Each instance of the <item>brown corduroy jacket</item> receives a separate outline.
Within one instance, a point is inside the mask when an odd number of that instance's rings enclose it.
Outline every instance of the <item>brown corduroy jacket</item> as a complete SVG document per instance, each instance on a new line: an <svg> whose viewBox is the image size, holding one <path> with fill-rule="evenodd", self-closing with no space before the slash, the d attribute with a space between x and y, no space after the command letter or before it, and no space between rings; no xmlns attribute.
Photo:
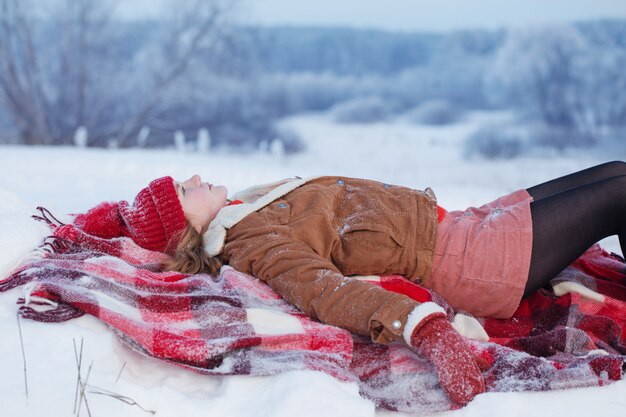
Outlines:
<svg viewBox="0 0 626 417"><path fill-rule="evenodd" d="M398 274L414 281L429 278L437 224L436 200L432 192L415 190L368 180L337 177L321 177L305 183L244 218L228 229L221 257L235 269L251 274L264 281L285 299L313 318L325 323L341 327L358 334L370 336L374 342L387 343L401 339L407 316L419 304L406 296L391 292L370 283L348 277L352 275L379 275Z"/></svg>

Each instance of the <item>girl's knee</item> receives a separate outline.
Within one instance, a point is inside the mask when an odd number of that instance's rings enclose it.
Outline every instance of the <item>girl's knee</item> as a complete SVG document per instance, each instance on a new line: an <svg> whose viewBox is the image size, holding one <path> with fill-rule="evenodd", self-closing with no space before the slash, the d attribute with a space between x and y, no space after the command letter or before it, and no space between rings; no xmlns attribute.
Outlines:
<svg viewBox="0 0 626 417"><path fill-rule="evenodd" d="M606 172L608 177L618 176L622 176L626 175L626 162L617 160L616 161L612 161L601 165Z"/></svg>
<svg viewBox="0 0 626 417"><path fill-rule="evenodd" d="M606 181L608 188L603 188L604 192L599 195L595 196L594 200L598 202L602 201L614 210L616 210L615 215L623 219L626 214L626 175L620 175L607 179Z"/></svg>
<svg viewBox="0 0 626 417"><path fill-rule="evenodd" d="M611 178L616 186L623 190L626 190L626 174L621 174L623 175L619 175L613 178Z"/></svg>

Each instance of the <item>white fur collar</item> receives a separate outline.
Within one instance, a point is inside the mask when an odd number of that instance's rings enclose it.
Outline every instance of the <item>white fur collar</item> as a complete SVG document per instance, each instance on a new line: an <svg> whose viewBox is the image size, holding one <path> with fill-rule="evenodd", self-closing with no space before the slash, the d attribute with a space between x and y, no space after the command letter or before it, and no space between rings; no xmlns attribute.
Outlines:
<svg viewBox="0 0 626 417"><path fill-rule="evenodd" d="M203 236L205 251L209 256L216 256L221 253L225 243L226 231L248 215L264 207L279 198L308 182L319 177L306 178L308 179L296 178L284 180L278 182L249 188L234 195L232 199L239 199L244 203L223 207L212 221Z"/></svg>

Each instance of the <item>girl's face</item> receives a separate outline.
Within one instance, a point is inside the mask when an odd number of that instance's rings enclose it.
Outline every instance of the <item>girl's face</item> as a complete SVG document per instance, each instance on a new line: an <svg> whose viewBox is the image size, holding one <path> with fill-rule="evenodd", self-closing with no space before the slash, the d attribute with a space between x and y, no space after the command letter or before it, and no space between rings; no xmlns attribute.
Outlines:
<svg viewBox="0 0 626 417"><path fill-rule="evenodd" d="M195 175L185 181L181 182L175 182L175 184L181 205L187 219L199 232L203 231L215 217L221 208L227 204L227 189L223 186L216 186L206 182L202 182L200 175Z"/></svg>

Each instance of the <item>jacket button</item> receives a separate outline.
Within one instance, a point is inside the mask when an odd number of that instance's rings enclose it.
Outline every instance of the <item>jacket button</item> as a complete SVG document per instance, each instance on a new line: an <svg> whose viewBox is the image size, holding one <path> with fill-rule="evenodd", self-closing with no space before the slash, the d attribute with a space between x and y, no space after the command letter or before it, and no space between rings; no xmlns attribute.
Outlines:
<svg viewBox="0 0 626 417"><path fill-rule="evenodd" d="M277 205L279 208L283 208L287 207L287 204L285 203L280 203Z"/></svg>
<svg viewBox="0 0 626 417"><path fill-rule="evenodd" d="M385 188L389 188L390 186L390 185L385 183L384 185L383 183L383 187Z"/></svg>
<svg viewBox="0 0 626 417"><path fill-rule="evenodd" d="M499 214L501 213L501 209L497 208L493 210L494 215L495 214Z"/></svg>
<svg viewBox="0 0 626 417"><path fill-rule="evenodd" d="M344 181L340 179L340 180L337 181L337 184L341 186L344 185Z"/></svg>
<svg viewBox="0 0 626 417"><path fill-rule="evenodd" d="M398 328L399 330L401 326L401 322L398 320L394 320L392 323L392 327L397 330Z"/></svg>

